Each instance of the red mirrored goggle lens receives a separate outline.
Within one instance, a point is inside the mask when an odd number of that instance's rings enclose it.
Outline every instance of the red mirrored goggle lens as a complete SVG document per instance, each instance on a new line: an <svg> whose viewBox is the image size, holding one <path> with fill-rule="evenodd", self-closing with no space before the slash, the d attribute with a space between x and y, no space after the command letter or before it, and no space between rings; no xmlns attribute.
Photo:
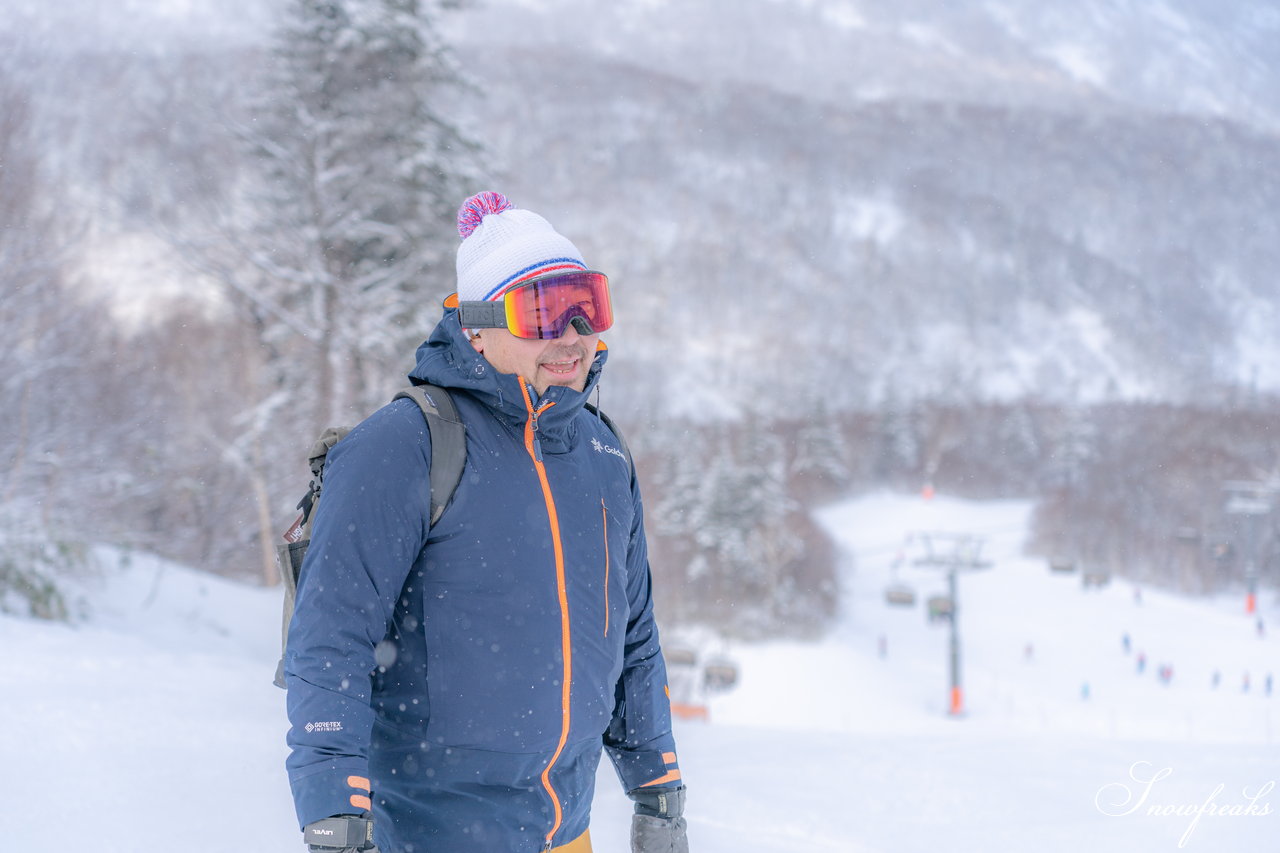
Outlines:
<svg viewBox="0 0 1280 853"><path fill-rule="evenodd" d="M461 325L465 328L482 328L505 327L515 336L527 339L558 339L572 325L582 334L599 334L612 326L613 317L607 276L597 272L584 271L556 274L536 279L507 292L500 302L459 302Z"/></svg>
<svg viewBox="0 0 1280 853"><path fill-rule="evenodd" d="M538 279L506 293L503 298L508 331L518 337L532 339L555 339L561 337L572 323L581 334L597 334L608 329L613 321L607 276L594 272L560 274Z"/></svg>

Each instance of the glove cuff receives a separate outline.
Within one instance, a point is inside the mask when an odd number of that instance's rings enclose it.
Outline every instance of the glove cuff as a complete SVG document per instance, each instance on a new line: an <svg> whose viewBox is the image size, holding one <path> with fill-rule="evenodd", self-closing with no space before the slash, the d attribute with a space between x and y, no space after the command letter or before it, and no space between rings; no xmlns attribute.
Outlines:
<svg viewBox="0 0 1280 853"><path fill-rule="evenodd" d="M322 850L330 847L335 850L354 849L365 849L372 846L373 822L370 818L342 815L322 819L304 826L304 842L313 850Z"/></svg>
<svg viewBox="0 0 1280 853"><path fill-rule="evenodd" d="M635 814L668 819L682 816L684 809L686 790L684 786L672 789L653 789L639 788L628 792L628 796L636 803Z"/></svg>

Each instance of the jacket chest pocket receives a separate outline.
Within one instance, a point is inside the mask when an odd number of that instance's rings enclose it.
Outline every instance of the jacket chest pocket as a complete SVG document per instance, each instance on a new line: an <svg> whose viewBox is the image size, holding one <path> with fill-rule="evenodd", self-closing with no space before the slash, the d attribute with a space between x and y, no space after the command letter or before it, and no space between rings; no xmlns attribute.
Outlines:
<svg viewBox="0 0 1280 853"><path fill-rule="evenodd" d="M603 603L604 637L608 637L612 623L610 595L611 591L610 586L613 579L612 561L614 553L618 550L616 545L611 548L610 537L609 512L605 499L601 497L603 553Z"/></svg>
<svg viewBox="0 0 1280 853"><path fill-rule="evenodd" d="M606 639L612 639L615 631L625 632L628 609L627 596L628 566L628 555L632 519L629 502L621 506L606 497L600 500L598 511L600 521L599 534L599 560L598 571L603 600L599 602L603 625L603 634Z"/></svg>

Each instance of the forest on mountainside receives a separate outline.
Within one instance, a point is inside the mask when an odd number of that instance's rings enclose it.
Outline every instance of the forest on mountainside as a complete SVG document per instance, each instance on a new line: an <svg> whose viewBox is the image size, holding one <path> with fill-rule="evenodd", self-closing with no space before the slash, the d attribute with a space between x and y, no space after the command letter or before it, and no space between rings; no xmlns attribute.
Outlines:
<svg viewBox="0 0 1280 853"><path fill-rule="evenodd" d="M1278 483L1280 402L1268 380L1280 307L1280 145L1273 134L1231 117L1122 109L1115 102L898 98L840 101L742 79L702 81L620 55L529 46L477 67L454 4L350 0L316 6L361 14L286 20L268 43L176 42L169 49L43 48L0 30L0 332L7 344L0 421L0 602L5 608L68 616L57 578L85 563L88 543L104 541L157 553L228 576L274 583L273 547L307 481L305 451L322 425L358 420L398 388L452 283L453 207L471 190L494 187L547 216L614 280L619 311L601 403L623 426L641 473L665 618L748 636L819 633L838 607L834 548L812 511L837 497L885 488L1037 500L1036 551L1197 593L1240 583L1251 560L1269 585L1280 581L1276 511L1251 519L1229 512L1228 482Z"/></svg>

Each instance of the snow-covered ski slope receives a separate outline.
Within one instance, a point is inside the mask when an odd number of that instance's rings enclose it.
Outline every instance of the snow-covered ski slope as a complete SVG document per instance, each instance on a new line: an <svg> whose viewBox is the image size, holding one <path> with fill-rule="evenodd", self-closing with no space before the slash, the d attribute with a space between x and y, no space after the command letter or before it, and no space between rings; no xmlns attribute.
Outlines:
<svg viewBox="0 0 1280 853"><path fill-rule="evenodd" d="M1238 596L1210 601L1185 599L1119 581L1086 592L1077 576L1053 575L1042 561L1020 556L1030 506L879 495L832 507L822 517L847 550L842 621L830 637L817 644L782 642L729 648L742 673L739 688L711 701L711 721L680 723L677 734L688 784L690 837L695 853L1055 851L1270 851L1280 844L1280 684L1265 695L1265 675L1280 678L1280 611L1272 594L1262 597L1263 633ZM270 683L278 648L279 592L253 589L138 556L84 587L95 615L74 628L0 616L0 797L10 806L3 850L171 853L301 850L283 770L284 694ZM913 567L920 546L902 547L910 531L980 534L992 566L958 580L966 714L948 716L947 627L925 619L923 601L946 587L939 570ZM609 768L602 765L592 832L597 853L625 853L629 809ZM914 586L919 602L910 610L887 607L883 590L893 581ZM1168 684L1156 678L1161 665L1173 667Z"/></svg>

